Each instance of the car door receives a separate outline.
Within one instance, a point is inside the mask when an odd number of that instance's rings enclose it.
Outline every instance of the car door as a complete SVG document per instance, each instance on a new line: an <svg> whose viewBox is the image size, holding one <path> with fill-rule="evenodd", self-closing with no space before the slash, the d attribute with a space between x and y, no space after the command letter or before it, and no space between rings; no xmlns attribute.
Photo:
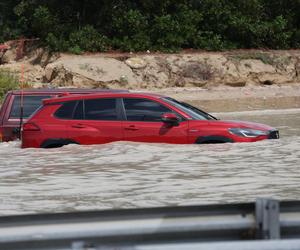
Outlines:
<svg viewBox="0 0 300 250"><path fill-rule="evenodd" d="M118 99L114 98L100 98L96 99L91 99L79 101L74 111L73 119L69 121L67 130L69 138L80 144L99 144L122 140L123 136L122 122L117 107Z"/></svg>
<svg viewBox="0 0 300 250"><path fill-rule="evenodd" d="M170 143L187 143L187 138L188 122L182 118L177 114L177 116L181 119L178 125L175 126L162 122L161 119L162 114L167 113L176 113L164 105L156 101L145 98L124 98L123 100L124 108L126 119L123 123L124 135L124 140L131 141L141 142Z"/></svg>

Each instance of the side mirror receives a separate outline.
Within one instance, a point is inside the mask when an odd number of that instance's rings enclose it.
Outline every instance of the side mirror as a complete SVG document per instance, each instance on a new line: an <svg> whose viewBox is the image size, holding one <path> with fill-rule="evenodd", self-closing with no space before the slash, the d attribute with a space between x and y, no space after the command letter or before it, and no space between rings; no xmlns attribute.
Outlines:
<svg viewBox="0 0 300 250"><path fill-rule="evenodd" d="M161 120L165 123L167 123L171 125L178 125L179 122L179 118L173 113L165 113L161 116Z"/></svg>

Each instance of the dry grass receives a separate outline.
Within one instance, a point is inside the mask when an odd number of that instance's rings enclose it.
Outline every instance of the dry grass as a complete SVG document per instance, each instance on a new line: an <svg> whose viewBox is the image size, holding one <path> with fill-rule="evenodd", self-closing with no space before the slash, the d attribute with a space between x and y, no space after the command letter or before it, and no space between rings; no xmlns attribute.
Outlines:
<svg viewBox="0 0 300 250"><path fill-rule="evenodd" d="M236 54L230 55L229 58L233 60L239 61L243 60L247 60L251 59L254 60L259 60L263 62L265 64L274 65L274 60L270 55L266 53L256 52L247 52L249 53Z"/></svg>
<svg viewBox="0 0 300 250"><path fill-rule="evenodd" d="M185 77L197 79L202 80L210 80L213 76L214 72L211 66L211 65L208 64L204 62L194 62L190 64L186 64L183 68L181 74Z"/></svg>
<svg viewBox="0 0 300 250"><path fill-rule="evenodd" d="M7 92L7 91L19 88L19 83L18 79L15 74L8 71L0 70L0 103L1 103L4 97Z"/></svg>

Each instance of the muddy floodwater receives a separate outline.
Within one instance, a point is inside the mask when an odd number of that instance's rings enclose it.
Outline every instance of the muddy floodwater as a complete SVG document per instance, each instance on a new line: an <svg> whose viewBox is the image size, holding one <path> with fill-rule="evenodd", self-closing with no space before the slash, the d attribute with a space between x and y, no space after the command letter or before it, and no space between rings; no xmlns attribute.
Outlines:
<svg viewBox="0 0 300 250"><path fill-rule="evenodd" d="M254 121L268 124L280 129L281 139L277 140L269 140L253 143L220 144L204 145L176 145L121 142L102 145L87 146L71 145L56 149L20 149L20 142L0 143L0 215L12 214L87 210L116 208L149 207L157 206L241 202L253 201L258 197L270 197L287 200L300 198L300 109L293 110L258 111L216 114L219 118Z"/></svg>

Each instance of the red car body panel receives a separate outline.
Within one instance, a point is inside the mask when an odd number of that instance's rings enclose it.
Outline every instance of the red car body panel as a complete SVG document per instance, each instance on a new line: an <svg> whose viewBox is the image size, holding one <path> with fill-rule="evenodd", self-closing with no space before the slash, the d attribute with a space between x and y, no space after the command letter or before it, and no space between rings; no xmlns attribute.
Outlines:
<svg viewBox="0 0 300 250"><path fill-rule="evenodd" d="M142 142L166 143L181 144L188 144L188 121L181 122L178 126L171 126L162 122L154 122L124 121L123 123L124 135L123 140L127 141Z"/></svg>
<svg viewBox="0 0 300 250"><path fill-rule="evenodd" d="M101 144L116 141L122 140L123 138L122 121L94 121L84 120L86 121L79 120L75 120L67 123L66 132L69 138L72 138L76 143L83 144Z"/></svg>
<svg viewBox="0 0 300 250"><path fill-rule="evenodd" d="M278 132L273 128L266 125L248 122L212 120L195 120L190 114L176 106L164 100L161 95L138 93L99 93L97 94L68 96L43 100L43 107L32 116L27 123L24 124L22 136L22 147L48 147L48 142L63 140L67 144L71 143L86 144L99 144L117 141L151 142L156 143L190 144L197 143L206 143L209 138L211 143L222 139L222 142L250 142L262 140L270 138L268 133L272 131ZM119 100L119 105L116 109L119 114L117 120L98 120L76 119L63 119L55 116L55 112L66 103L73 101L80 101L84 100L84 103L89 100L100 99L112 99ZM162 120L148 121L130 120L126 119L129 111L125 106L126 101L131 99L140 100L161 105L168 109L179 117L178 123L172 124ZM265 131L265 135L260 135L253 137L244 137L234 134L228 130L233 128L243 128L255 130ZM166 119L175 115L171 115L166 114ZM74 107L73 116L75 111Z"/></svg>

